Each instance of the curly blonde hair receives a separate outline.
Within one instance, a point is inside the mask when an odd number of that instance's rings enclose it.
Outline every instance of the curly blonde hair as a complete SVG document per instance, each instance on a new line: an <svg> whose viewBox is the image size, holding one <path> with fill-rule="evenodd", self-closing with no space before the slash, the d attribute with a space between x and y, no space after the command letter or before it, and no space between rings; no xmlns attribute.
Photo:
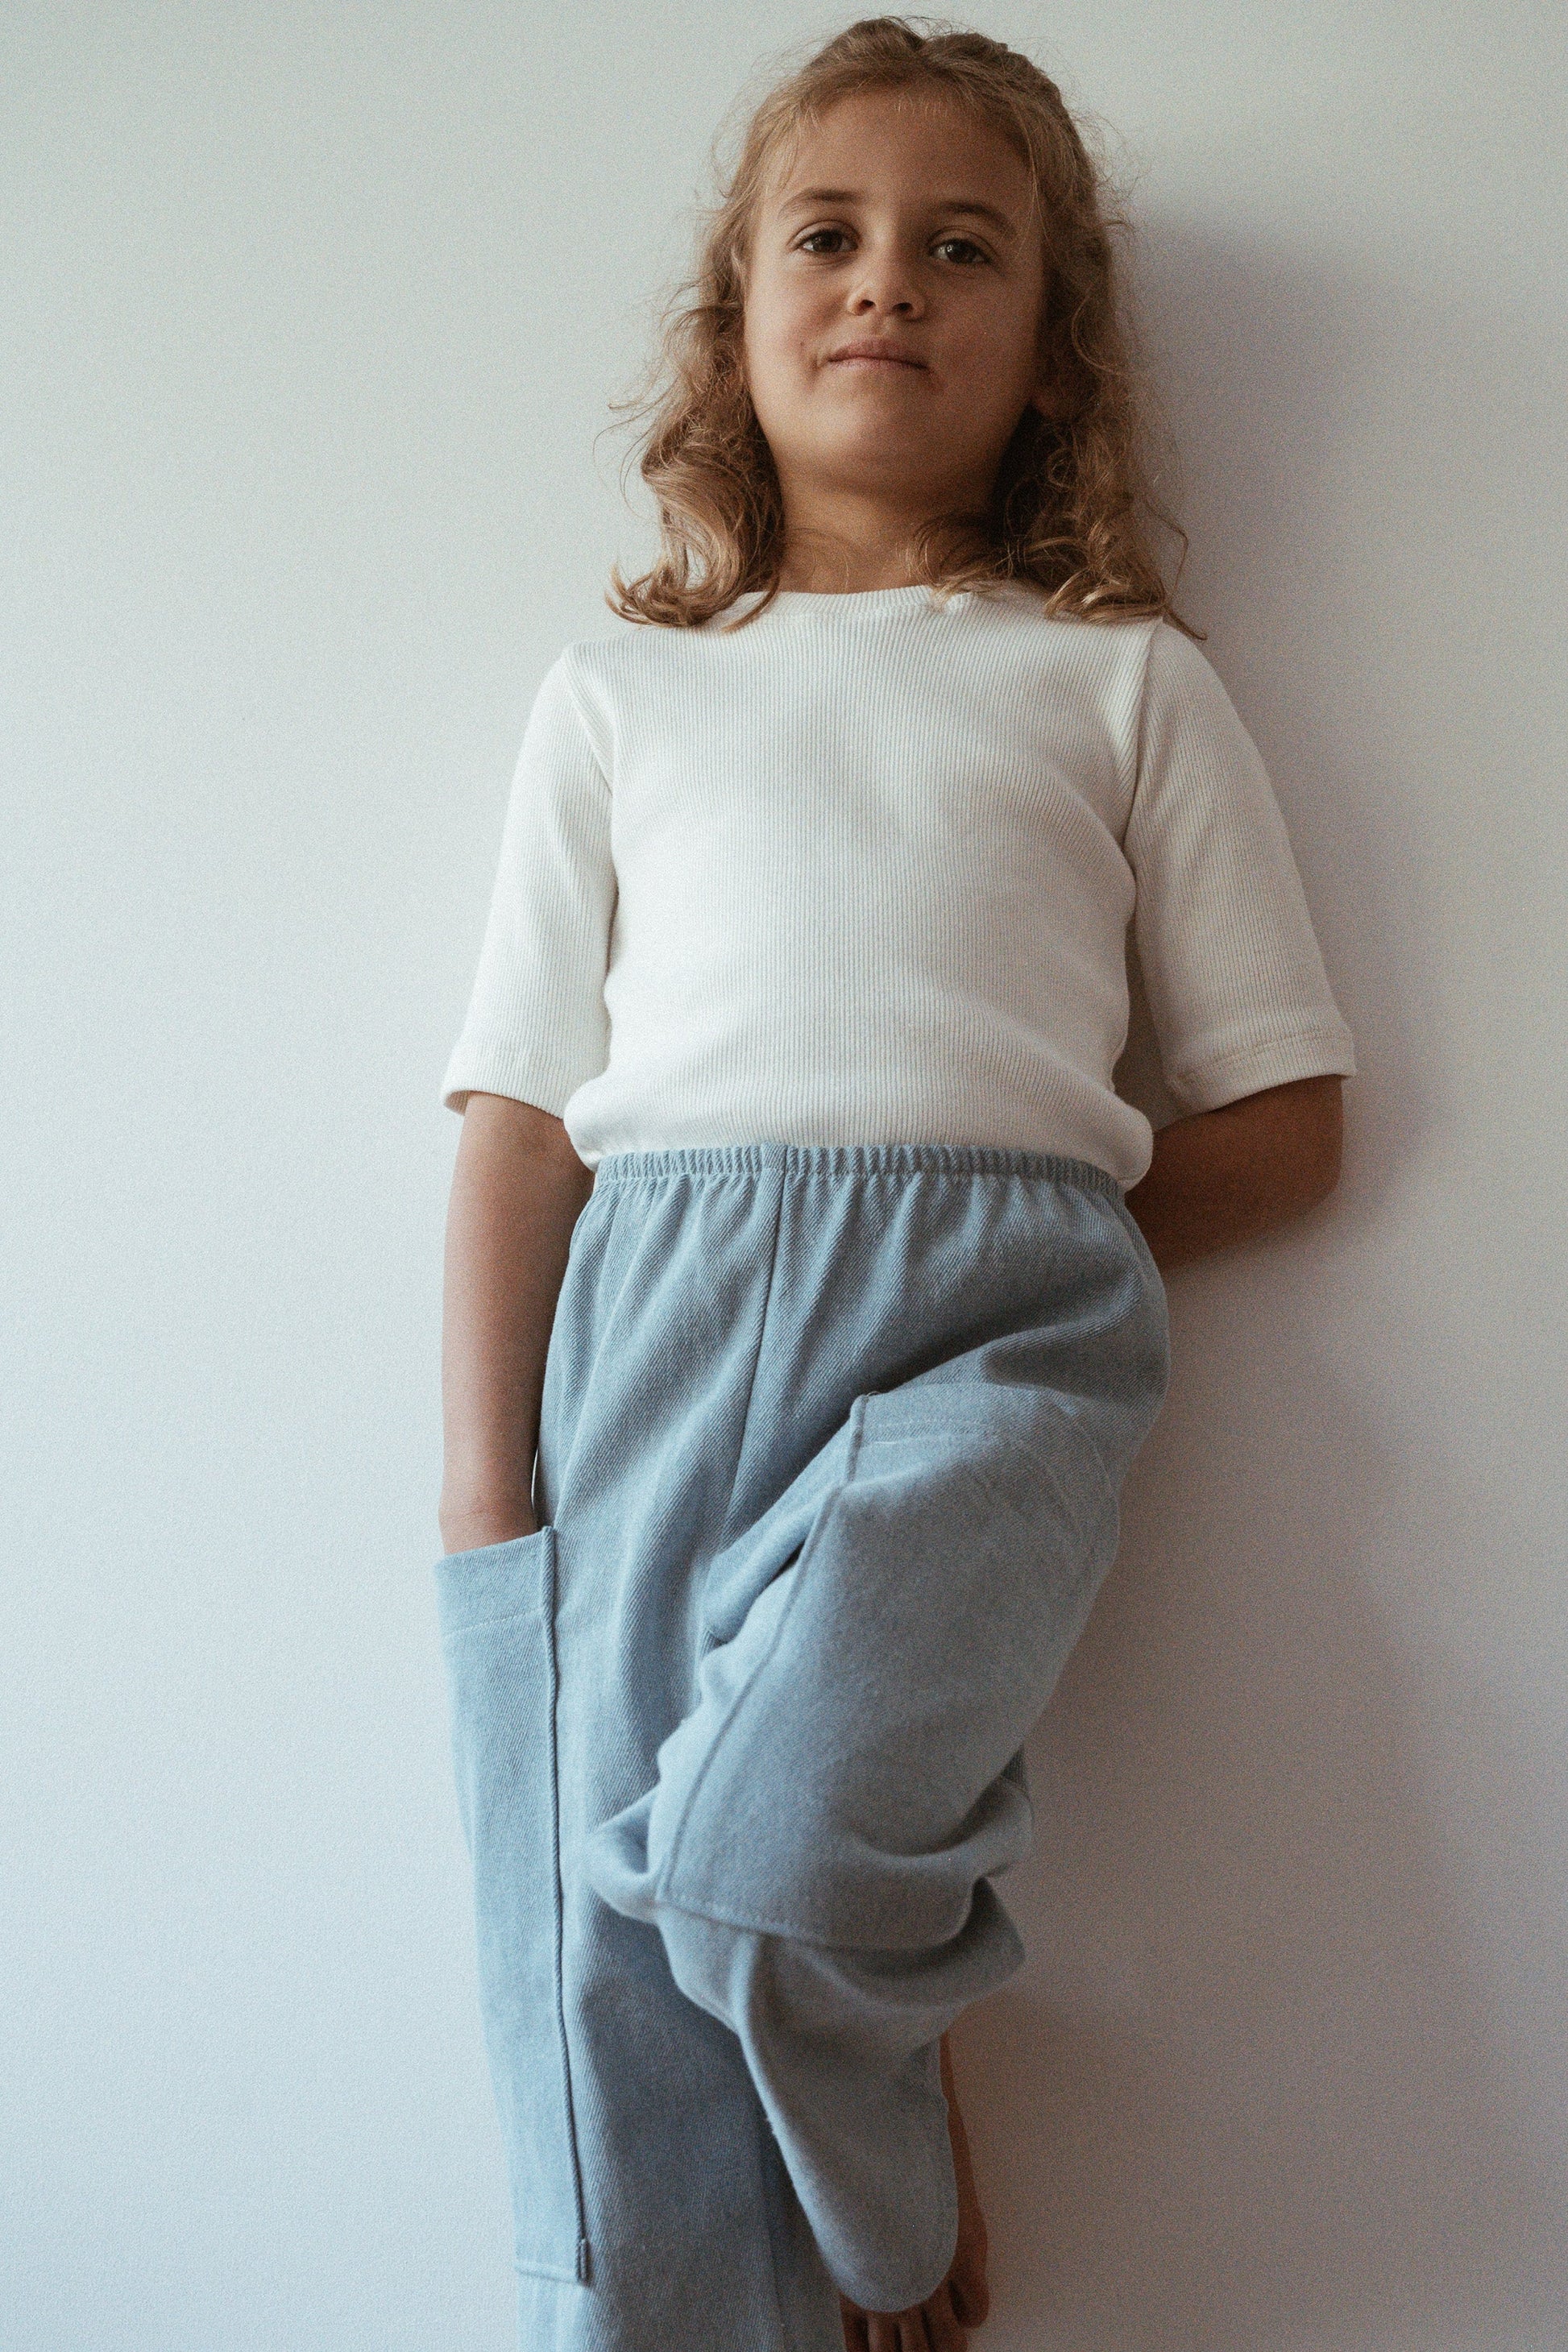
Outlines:
<svg viewBox="0 0 1568 2352"><path fill-rule="evenodd" d="M989 582L1017 581L1038 587L1046 614L1102 621L1163 614L1194 638L1201 635L1175 613L1147 536L1147 518L1174 533L1185 560L1186 535L1152 495L1142 457L1145 401L1121 305L1115 237L1131 234L1057 87L1029 58L979 33L943 26L927 35L901 17L881 16L855 22L765 96L746 122L739 155L700 236L696 272L668 302L644 399L610 404L650 419L637 468L656 497L662 545L650 570L628 584L615 565L605 601L621 618L694 627L754 590L763 597L728 628L757 617L779 589L784 539L781 485L745 383L742 348L745 273L758 203L774 160L802 125L815 125L841 99L874 89L957 100L1003 135L1029 170L1044 250L1046 294L1040 321L1041 370L1061 389L1055 417L1026 408L1004 455L986 514L939 516L915 533L910 560L940 600Z"/></svg>

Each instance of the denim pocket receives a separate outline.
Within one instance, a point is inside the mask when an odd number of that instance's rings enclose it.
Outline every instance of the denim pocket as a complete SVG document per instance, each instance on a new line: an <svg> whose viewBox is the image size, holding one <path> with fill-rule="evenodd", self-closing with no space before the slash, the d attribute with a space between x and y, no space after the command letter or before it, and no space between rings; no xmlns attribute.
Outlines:
<svg viewBox="0 0 1568 2352"><path fill-rule="evenodd" d="M527 1536L442 1559L436 1569L460 1818L472 1862L481 2011L510 2171L517 2269L570 2282L586 2279L587 2261L563 2015L555 1713L557 1683L554 1646L555 1529L549 1525Z"/></svg>

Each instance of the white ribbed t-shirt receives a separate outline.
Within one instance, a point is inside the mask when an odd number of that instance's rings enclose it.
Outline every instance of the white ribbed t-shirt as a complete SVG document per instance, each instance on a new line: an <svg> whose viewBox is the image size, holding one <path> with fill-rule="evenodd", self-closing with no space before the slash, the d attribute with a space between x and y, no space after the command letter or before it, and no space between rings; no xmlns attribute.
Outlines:
<svg viewBox="0 0 1568 2352"><path fill-rule="evenodd" d="M565 646L539 688L521 748L472 999L441 1086L444 1103L460 1110L473 1090L516 1097L560 1116L586 1165L611 1152L763 1140L805 1143L945 1142L1010 1146L1088 1160L1130 1187L1149 1167L1152 1127L1112 1086L1130 1017L1126 940L1131 924L1166 1080L1178 1102L1198 1111L1305 1075L1354 1072L1352 1040L1332 998L1282 818L1260 756L1203 651L1163 619L1098 623L1047 617L1035 592L1008 583L937 604L923 586L842 593L786 593L733 635L719 625L761 600L752 593L699 628L646 627Z"/></svg>

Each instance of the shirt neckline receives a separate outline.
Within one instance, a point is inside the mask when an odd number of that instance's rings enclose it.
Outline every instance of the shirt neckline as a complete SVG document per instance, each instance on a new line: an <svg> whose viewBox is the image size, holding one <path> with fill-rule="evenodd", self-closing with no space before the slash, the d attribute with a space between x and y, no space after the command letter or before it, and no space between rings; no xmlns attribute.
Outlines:
<svg viewBox="0 0 1568 2352"><path fill-rule="evenodd" d="M919 583L910 585L869 591L840 592L779 591L770 599L760 621L806 619L817 616L834 619L859 619L927 607L939 611L930 584ZM764 592L758 590L741 596L713 618L718 623L733 617L761 604ZM949 599L949 609L961 610L973 601L973 590L960 590Z"/></svg>

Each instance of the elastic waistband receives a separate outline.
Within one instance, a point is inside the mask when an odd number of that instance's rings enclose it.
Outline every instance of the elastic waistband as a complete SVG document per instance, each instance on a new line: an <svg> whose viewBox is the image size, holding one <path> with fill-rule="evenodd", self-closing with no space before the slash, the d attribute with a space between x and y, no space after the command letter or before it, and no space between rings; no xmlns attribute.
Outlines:
<svg viewBox="0 0 1568 2352"><path fill-rule="evenodd" d="M773 1173L793 1181L843 1178L905 1180L932 1174L947 1177L1021 1177L1092 1191L1120 1202L1124 1189L1107 1170L1076 1158L1006 1147L932 1143L813 1145L758 1141L740 1144L676 1147L605 1154L595 1166L595 1186L651 1184L683 1176L712 1180Z"/></svg>

